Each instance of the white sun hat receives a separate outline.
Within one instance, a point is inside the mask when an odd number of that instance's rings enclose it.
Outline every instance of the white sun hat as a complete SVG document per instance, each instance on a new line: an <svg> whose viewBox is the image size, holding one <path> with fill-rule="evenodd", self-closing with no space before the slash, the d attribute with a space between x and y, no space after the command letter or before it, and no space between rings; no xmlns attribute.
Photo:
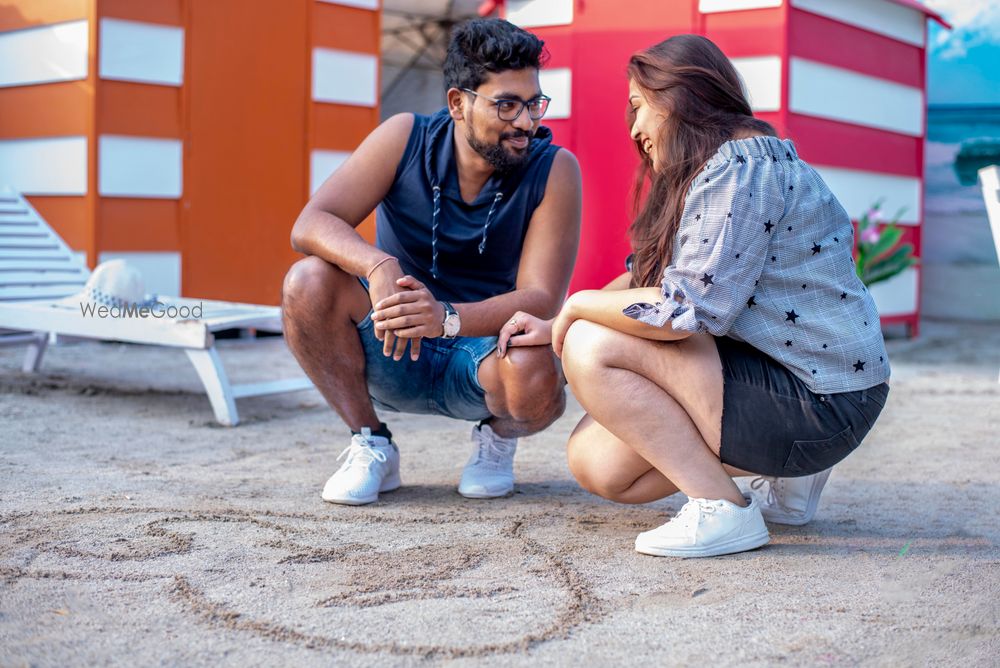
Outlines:
<svg viewBox="0 0 1000 668"><path fill-rule="evenodd" d="M145 285L141 273L134 267L121 259L104 261L95 268L81 292L65 298L63 302L76 305L86 303L122 308L127 307L152 307L158 303L156 295L145 294Z"/></svg>

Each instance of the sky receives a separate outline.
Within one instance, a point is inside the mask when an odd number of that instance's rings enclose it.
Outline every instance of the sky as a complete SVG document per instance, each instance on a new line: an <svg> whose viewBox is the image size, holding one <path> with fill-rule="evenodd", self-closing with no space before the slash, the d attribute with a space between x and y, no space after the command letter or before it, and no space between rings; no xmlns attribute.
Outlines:
<svg viewBox="0 0 1000 668"><path fill-rule="evenodd" d="M928 104L989 104L1000 105L1000 0L924 0L924 4L941 14L953 26L953 30L946 30L934 21L930 21L928 77Z"/></svg>

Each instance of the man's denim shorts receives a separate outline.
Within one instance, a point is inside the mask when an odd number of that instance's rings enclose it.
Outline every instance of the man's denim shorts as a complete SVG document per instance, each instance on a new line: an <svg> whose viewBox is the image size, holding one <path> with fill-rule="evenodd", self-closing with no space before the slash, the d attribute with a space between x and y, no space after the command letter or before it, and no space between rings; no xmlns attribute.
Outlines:
<svg viewBox="0 0 1000 668"><path fill-rule="evenodd" d="M397 361L383 355L383 341L377 340L370 311L357 326L365 355L366 379L370 396L376 408L401 412L442 415L456 419L472 421L484 420L492 416L485 404L485 392L478 380L478 370L482 361L497 348L497 337L426 338L422 340L418 361L411 361L408 346L402 359ZM367 290L367 283L361 279L362 283Z"/></svg>

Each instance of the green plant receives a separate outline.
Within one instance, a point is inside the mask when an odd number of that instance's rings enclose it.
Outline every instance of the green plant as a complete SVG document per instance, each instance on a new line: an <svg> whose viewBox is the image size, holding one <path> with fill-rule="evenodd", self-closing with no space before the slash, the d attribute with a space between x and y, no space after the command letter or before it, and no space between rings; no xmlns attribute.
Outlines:
<svg viewBox="0 0 1000 668"><path fill-rule="evenodd" d="M858 242L856 252L856 272L866 286L892 278L919 261L913 254L914 247L909 243L900 244L903 231L897 224L905 209L900 209L893 219L880 228L883 221L881 210L883 200L878 200L862 217L858 222Z"/></svg>

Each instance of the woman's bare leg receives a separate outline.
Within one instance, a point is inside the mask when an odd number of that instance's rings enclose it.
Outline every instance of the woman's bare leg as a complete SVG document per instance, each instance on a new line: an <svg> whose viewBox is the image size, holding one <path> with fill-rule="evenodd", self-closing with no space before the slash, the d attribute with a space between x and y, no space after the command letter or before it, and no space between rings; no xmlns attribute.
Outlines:
<svg viewBox="0 0 1000 668"><path fill-rule="evenodd" d="M659 472L665 480L690 497L727 500L743 507L745 501L719 459L723 390L721 365L713 338L707 335L696 335L677 342L660 342L639 338L581 319L571 326L565 340L563 356L564 372L576 397L596 422L632 450L638 459L619 455L613 467L607 459L604 464L606 469L639 468L643 459ZM671 489L654 476L642 482L637 475L632 484L641 483L632 497L643 498Z"/></svg>

